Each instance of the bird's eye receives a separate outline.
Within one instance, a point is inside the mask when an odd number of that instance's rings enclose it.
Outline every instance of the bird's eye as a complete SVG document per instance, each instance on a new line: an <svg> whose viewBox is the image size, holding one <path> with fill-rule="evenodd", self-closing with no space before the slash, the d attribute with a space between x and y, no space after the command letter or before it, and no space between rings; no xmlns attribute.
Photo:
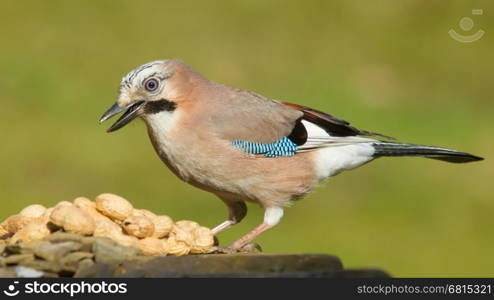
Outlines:
<svg viewBox="0 0 494 300"><path fill-rule="evenodd" d="M144 84L144 88L148 91L151 92L155 91L158 87L159 86L159 82L158 79L154 78L149 78L151 79L147 79Z"/></svg>

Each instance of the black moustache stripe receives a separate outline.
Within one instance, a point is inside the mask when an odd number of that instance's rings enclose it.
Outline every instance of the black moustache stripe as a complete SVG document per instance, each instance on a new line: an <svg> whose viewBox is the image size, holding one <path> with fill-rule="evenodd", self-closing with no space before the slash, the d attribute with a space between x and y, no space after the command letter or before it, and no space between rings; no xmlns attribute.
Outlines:
<svg viewBox="0 0 494 300"><path fill-rule="evenodd" d="M175 110L177 105L173 102L169 101L165 99L160 99L162 100L154 101L147 101L144 107L144 113L149 114L155 114L163 111L167 111L170 112Z"/></svg>

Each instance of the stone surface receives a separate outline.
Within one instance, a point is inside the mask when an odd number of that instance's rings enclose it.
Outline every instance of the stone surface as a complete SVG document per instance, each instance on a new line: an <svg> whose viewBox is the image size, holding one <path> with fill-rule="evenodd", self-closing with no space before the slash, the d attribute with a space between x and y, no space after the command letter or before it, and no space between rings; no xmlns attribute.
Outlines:
<svg viewBox="0 0 494 300"><path fill-rule="evenodd" d="M0 269L0 278L9 278L16 277L16 273L14 268L10 267L10 268L3 267L1 268Z"/></svg>
<svg viewBox="0 0 494 300"><path fill-rule="evenodd" d="M64 256L70 252L80 250L83 244L79 242L69 241L65 241L58 243L46 243L39 246L35 251L35 255L44 259L48 261L53 261L60 260Z"/></svg>
<svg viewBox="0 0 494 300"><path fill-rule="evenodd" d="M4 248L4 252L7 254L20 254L22 249L20 245L16 244L12 244L14 245L8 245Z"/></svg>
<svg viewBox="0 0 494 300"><path fill-rule="evenodd" d="M0 247L0 277L27 276L32 273L44 277L87 277L91 278L114 277L172 277L177 278L200 277L217 277L280 278L365 278L390 277L386 272L376 269L358 269L350 270L344 269L342 264L338 257L322 254L264 254L256 253L208 254L177 256L145 256L140 249L124 246L108 238L102 237L85 237L80 235L57 232L41 240L25 243L21 242ZM29 270L29 272L16 273L16 270Z"/></svg>
<svg viewBox="0 0 494 300"><path fill-rule="evenodd" d="M34 255L32 254L14 254L3 259L3 264L8 265L12 265L27 261L34 260Z"/></svg>
<svg viewBox="0 0 494 300"><path fill-rule="evenodd" d="M33 241L23 244L19 251L24 254L34 254L36 249L42 245L42 244L46 244L49 243L43 240L35 240L37 241Z"/></svg>
<svg viewBox="0 0 494 300"><path fill-rule="evenodd" d="M46 237L43 240L53 243L68 242L66 241L77 242L82 242L82 240L86 238L82 236L77 234L71 233L62 232L60 231Z"/></svg>
<svg viewBox="0 0 494 300"><path fill-rule="evenodd" d="M179 257L159 257L144 260L136 259L129 261L125 261L119 269L116 276L129 277L332 277L339 271L343 270L343 266L338 258L334 256L319 254L292 254L285 255L263 254L212 254L210 255L194 255Z"/></svg>
<svg viewBox="0 0 494 300"><path fill-rule="evenodd" d="M3 253L6 247L6 243L3 241L1 241L0 244L0 253Z"/></svg>
<svg viewBox="0 0 494 300"><path fill-rule="evenodd" d="M74 276L74 277L81 278L105 278L115 277L116 269L117 271L117 266L115 265L104 263L95 263L90 266L77 271L77 272Z"/></svg>
<svg viewBox="0 0 494 300"><path fill-rule="evenodd" d="M62 269L60 265L57 261L49 261L38 259L34 260L28 260L20 263L20 265L26 267L31 268L36 270L45 271L49 272L56 273L60 272Z"/></svg>
<svg viewBox="0 0 494 300"><path fill-rule="evenodd" d="M115 264L119 264L125 260L138 255L141 251L136 248L123 246L108 238L99 238L94 240L92 247L92 251L95 257L95 262L100 263Z"/></svg>
<svg viewBox="0 0 494 300"><path fill-rule="evenodd" d="M74 277L79 278L84 277L88 277L82 275L87 274L90 273L87 271L91 269L89 269L94 263L93 259L87 258L80 261L78 268L74 275Z"/></svg>
<svg viewBox="0 0 494 300"><path fill-rule="evenodd" d="M77 251L78 252L73 252L61 258L59 261L60 264L62 269L70 272L74 272L74 273L78 270L80 262L83 260L88 259L92 259L94 255L91 253L87 252Z"/></svg>

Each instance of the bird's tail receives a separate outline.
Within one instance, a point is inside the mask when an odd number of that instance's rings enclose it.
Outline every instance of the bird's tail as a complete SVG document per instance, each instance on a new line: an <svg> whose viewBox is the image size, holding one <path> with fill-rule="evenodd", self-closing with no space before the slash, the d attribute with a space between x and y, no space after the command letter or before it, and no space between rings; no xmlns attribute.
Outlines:
<svg viewBox="0 0 494 300"><path fill-rule="evenodd" d="M440 160L453 163L463 163L483 160L483 158L467 153L449 149L423 145L400 143L377 142L372 144L375 149L374 157L393 156L417 156Z"/></svg>

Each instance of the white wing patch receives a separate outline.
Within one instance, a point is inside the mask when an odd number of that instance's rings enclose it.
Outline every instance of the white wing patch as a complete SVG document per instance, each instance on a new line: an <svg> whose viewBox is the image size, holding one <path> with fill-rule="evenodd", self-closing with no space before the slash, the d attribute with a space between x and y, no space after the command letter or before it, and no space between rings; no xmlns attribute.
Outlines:
<svg viewBox="0 0 494 300"><path fill-rule="evenodd" d="M375 150L371 143L360 143L356 144L351 144L343 146L323 148L318 149L315 154L314 165L318 179L323 180L327 178L338 174L343 171L354 169L372 160Z"/></svg>
<svg viewBox="0 0 494 300"><path fill-rule="evenodd" d="M336 136L332 136L320 127L308 121L304 120L302 122L307 131L308 137L307 142L303 145L299 146L297 152L303 152L312 151L316 152L314 161L316 173L319 180L323 180L329 177L336 175L340 172L358 167L372 160L375 149L371 144L377 140L356 136L340 137Z"/></svg>
<svg viewBox="0 0 494 300"><path fill-rule="evenodd" d="M323 129L317 125L306 120L302 120L302 124L305 126L307 133L308 137L306 143L298 147L297 152L303 152L312 151L316 149L341 146L345 146L354 144L365 143L371 143L377 140L356 136L350 136L344 137L332 136L327 132Z"/></svg>

